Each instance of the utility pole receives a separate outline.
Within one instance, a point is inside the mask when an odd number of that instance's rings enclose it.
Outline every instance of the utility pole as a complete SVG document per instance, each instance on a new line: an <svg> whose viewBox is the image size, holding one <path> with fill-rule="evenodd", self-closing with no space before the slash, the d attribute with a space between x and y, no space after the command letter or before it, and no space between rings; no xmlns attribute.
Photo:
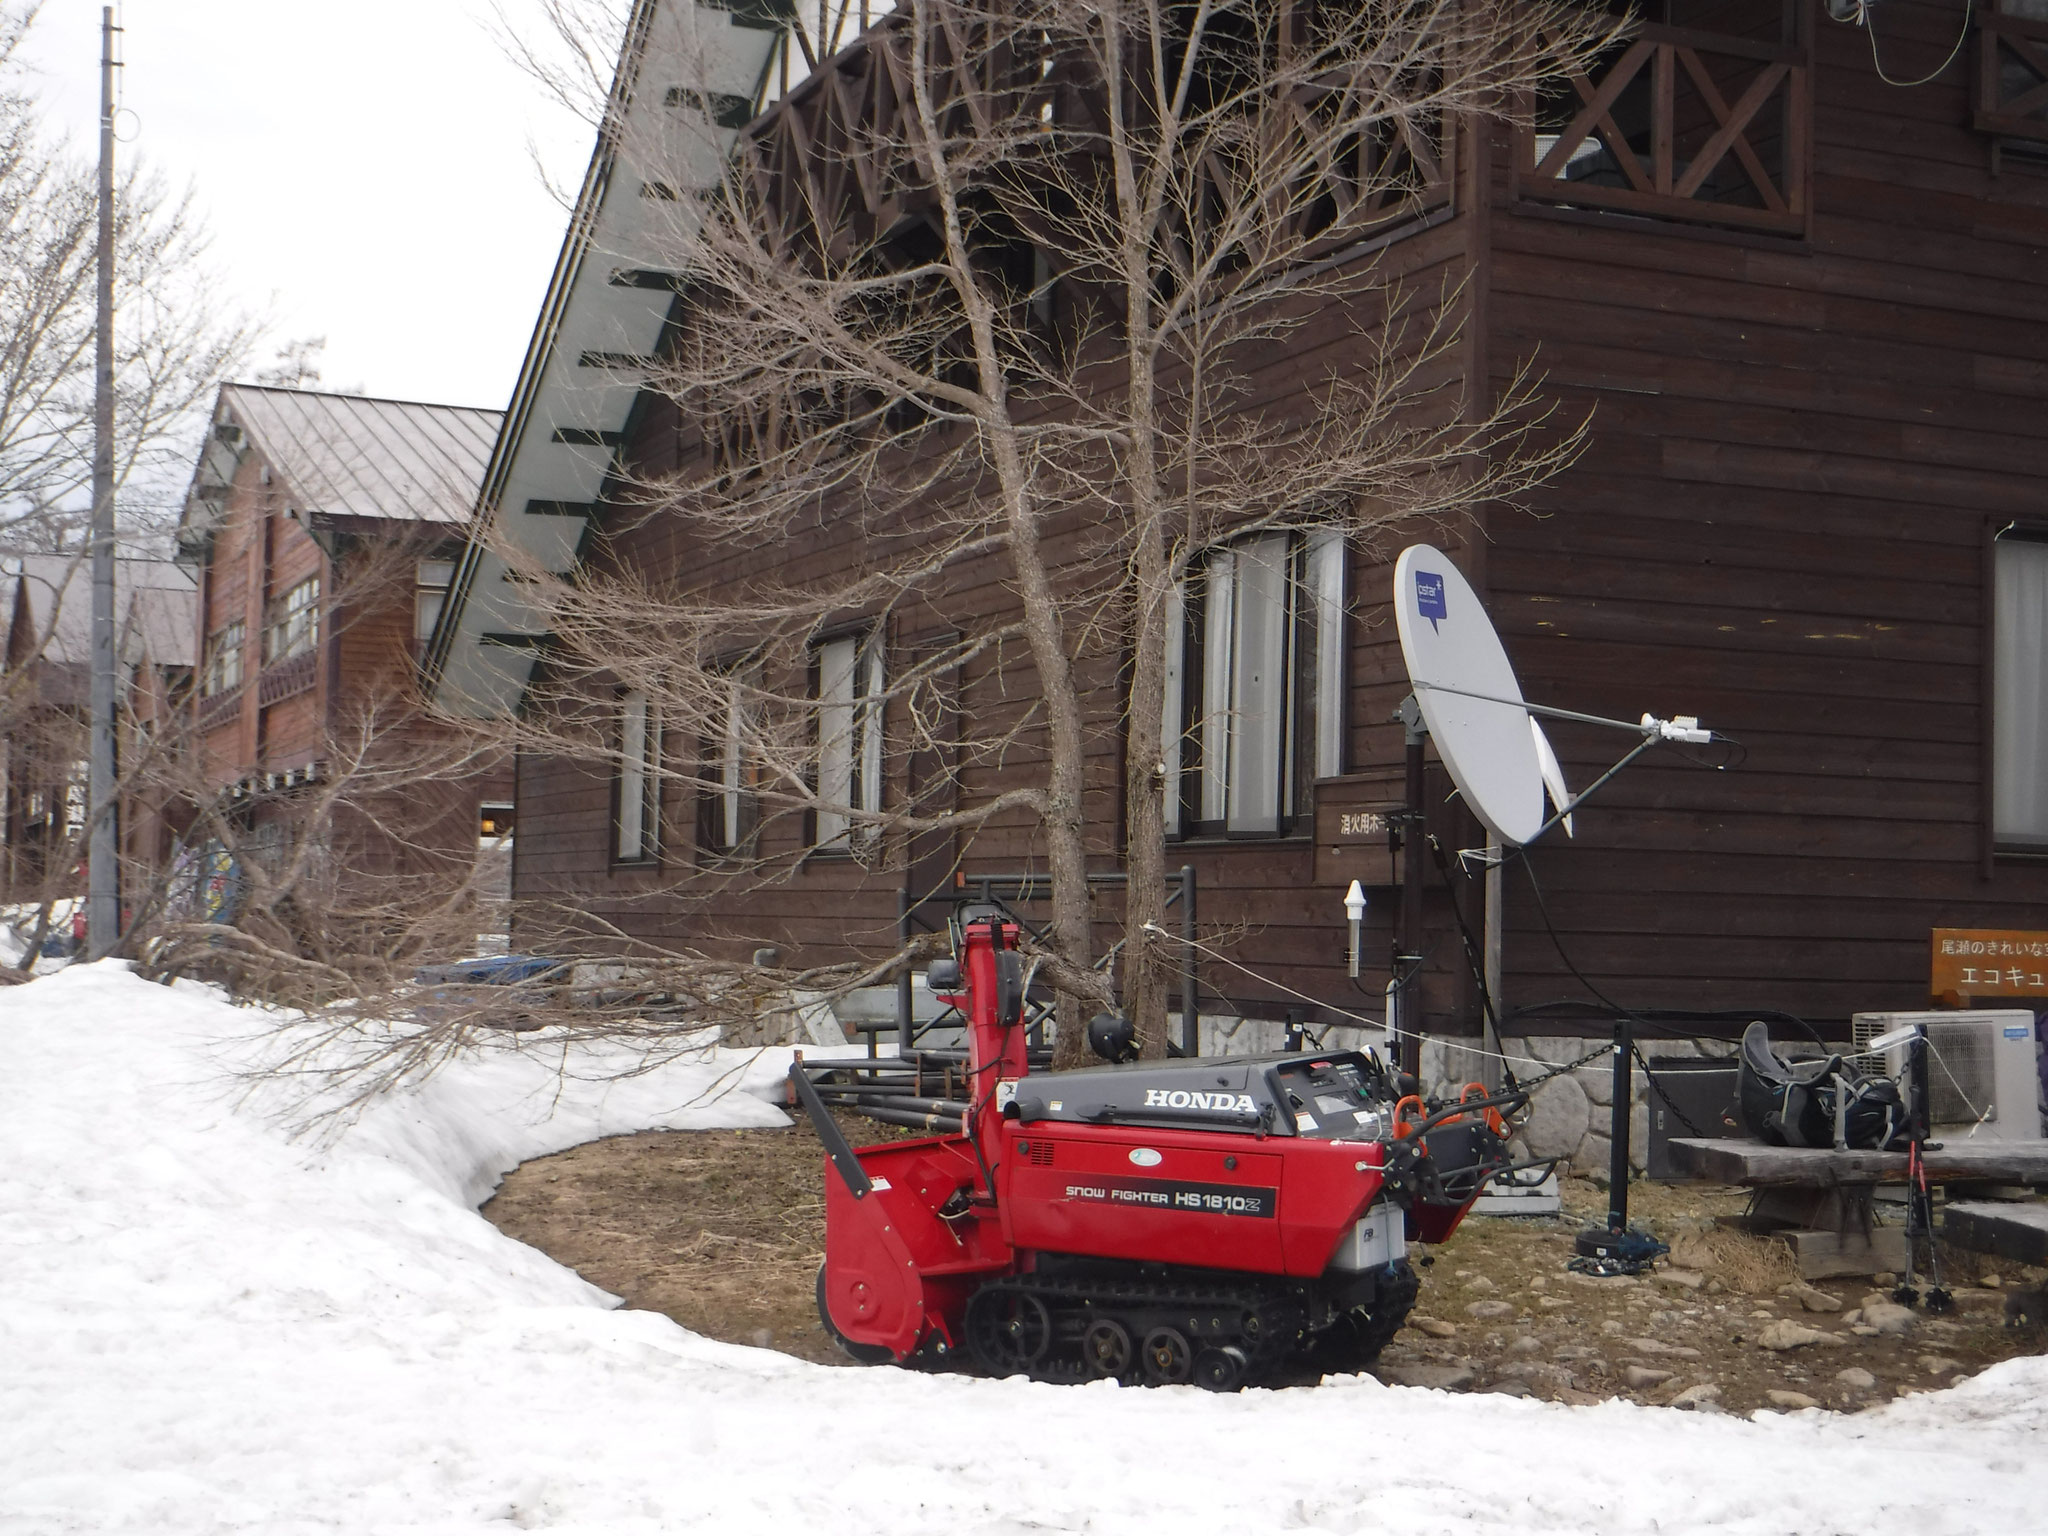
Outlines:
<svg viewBox="0 0 2048 1536"><path fill-rule="evenodd" d="M112 7L103 7L98 200L96 368L91 530L92 563L87 957L98 959L115 948L120 936L119 835L117 814L115 600L113 292L114 282L114 40L116 32Z"/></svg>

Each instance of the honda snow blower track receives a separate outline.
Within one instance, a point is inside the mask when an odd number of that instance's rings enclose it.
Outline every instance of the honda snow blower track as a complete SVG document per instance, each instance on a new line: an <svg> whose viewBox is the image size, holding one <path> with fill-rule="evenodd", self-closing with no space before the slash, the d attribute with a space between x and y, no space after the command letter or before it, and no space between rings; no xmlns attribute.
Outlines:
<svg viewBox="0 0 2048 1536"><path fill-rule="evenodd" d="M1420 1288L1405 1255L1409 1238L1439 1243L1456 1228L1487 1178L1510 1163L1501 1111L1522 1098L1491 1099L1476 1085L1448 1107L1401 1095L1391 1070L1370 1051L1148 1062L1070 1072L1027 1074L1022 1025L1023 976L1015 922L998 906L971 905L955 919L956 958L932 966L931 987L970 1021L962 1133L851 1148L800 1067L790 1079L827 1149L826 1256L817 1287L822 1322L857 1360L972 1365L991 1374L1073 1382L1108 1378L1151 1385L1191 1383L1215 1390L1370 1365L1403 1322Z"/></svg>

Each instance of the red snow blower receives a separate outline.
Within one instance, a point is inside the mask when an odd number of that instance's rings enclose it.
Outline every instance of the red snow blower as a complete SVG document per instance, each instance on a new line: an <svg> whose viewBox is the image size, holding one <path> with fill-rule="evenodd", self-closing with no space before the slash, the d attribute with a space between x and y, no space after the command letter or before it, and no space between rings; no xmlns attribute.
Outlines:
<svg viewBox="0 0 2048 1536"><path fill-rule="evenodd" d="M826 1253L816 1289L822 1323L852 1356L868 1362L952 1364L963 1355L987 1372L1063 1382L1104 1378L1225 1390L1313 1371L1356 1371L1372 1363L1408 1315L1420 1283L1406 1256L1409 1239L1440 1243L1454 1231L1487 1180L1511 1164L1504 1116L1526 1101L1525 1091L1494 1097L1474 1083L1451 1105L1409 1094L1374 1052L1178 1059L1028 1076L1023 1020L1025 977L1017 920L998 905L965 905L954 921L955 956L930 967L931 988L968 1020L965 1133L851 1148L800 1065L790 1080L826 1148Z"/></svg>

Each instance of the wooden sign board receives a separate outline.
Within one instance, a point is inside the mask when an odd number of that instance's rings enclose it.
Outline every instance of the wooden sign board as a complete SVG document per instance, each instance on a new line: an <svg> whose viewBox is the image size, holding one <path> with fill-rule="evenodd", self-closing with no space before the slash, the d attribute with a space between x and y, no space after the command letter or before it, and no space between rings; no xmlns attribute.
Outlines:
<svg viewBox="0 0 2048 1536"><path fill-rule="evenodd" d="M1317 780L1314 787L1314 885L1346 887L1354 878L1367 887L1389 887L1399 883L1398 864L1391 847L1392 818L1404 810L1399 776L1378 773Z"/></svg>
<svg viewBox="0 0 2048 1536"><path fill-rule="evenodd" d="M1973 998L2016 999L2048 998L2048 931L1948 929L1933 928L1930 993L1937 999L1963 1001Z"/></svg>

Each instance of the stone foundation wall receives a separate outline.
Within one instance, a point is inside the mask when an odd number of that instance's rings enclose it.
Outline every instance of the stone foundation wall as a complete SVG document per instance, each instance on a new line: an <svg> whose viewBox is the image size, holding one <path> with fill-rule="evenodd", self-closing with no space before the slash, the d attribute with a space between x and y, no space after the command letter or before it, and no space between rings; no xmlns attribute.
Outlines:
<svg viewBox="0 0 2048 1536"><path fill-rule="evenodd" d="M1598 1051L1593 1059L1540 1085L1534 1093L1515 1144L1518 1154L1532 1158L1566 1157L1574 1172L1605 1178L1611 1166L1613 1083L1612 1047L1595 1037L1506 1037L1502 1047L1519 1081L1525 1082ZM1421 1050L1421 1076L1426 1093L1452 1097L1465 1082L1487 1079L1490 1063L1468 1040L1426 1039ZM1629 1145L1631 1166L1640 1173L1647 1167L1649 1133L1648 1084L1640 1064L1632 1068ZM1735 1054L1735 1042L1661 1039L1638 1045L1645 1058L1725 1058Z"/></svg>

